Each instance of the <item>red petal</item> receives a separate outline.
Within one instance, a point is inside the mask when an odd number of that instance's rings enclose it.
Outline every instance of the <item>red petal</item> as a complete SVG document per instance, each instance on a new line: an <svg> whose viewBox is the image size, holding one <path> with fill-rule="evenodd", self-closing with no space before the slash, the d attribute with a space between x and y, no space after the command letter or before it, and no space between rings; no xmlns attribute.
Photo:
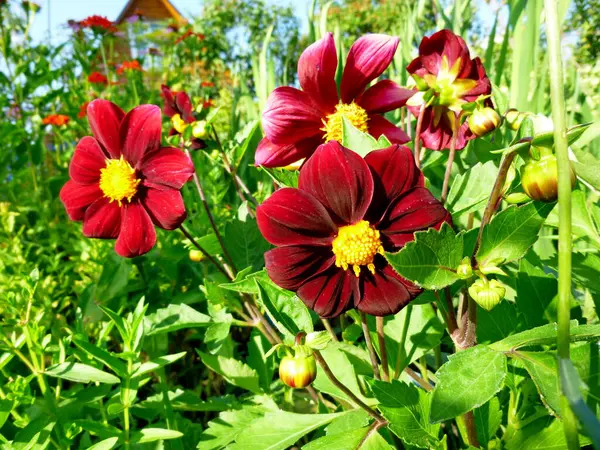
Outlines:
<svg viewBox="0 0 600 450"><path fill-rule="evenodd" d="M471 72L466 78L477 80L477 85L467 93L464 97L465 100L469 102L475 101L481 95L487 95L491 94L492 87L491 86L491 82L487 76L485 69L479 57L476 57L473 61L473 67Z"/></svg>
<svg viewBox="0 0 600 450"><path fill-rule="evenodd" d="M363 92L370 82L376 78L384 72L391 62L393 58L399 43L399 38L381 34L368 34L358 39L352 46L349 52L344 69L341 85L341 97L343 103L350 103Z"/></svg>
<svg viewBox="0 0 600 450"><path fill-rule="evenodd" d="M449 213L438 200L432 195L430 191L423 187L417 187L398 198L394 204L389 209L384 218L377 228L381 231L382 235L384 248L388 251L395 251L399 249L408 242L414 240L414 232L418 231L425 230L431 227L439 227L443 222L448 221Z"/></svg>
<svg viewBox="0 0 600 450"><path fill-rule="evenodd" d="M454 34L452 31L446 29L437 32L428 38L423 38L419 47L419 56L423 66L428 72L437 75L442 63L443 56L446 56L449 70L460 57L460 61L457 74L457 78L464 78L469 74L472 69L472 64L468 47L462 38Z"/></svg>
<svg viewBox="0 0 600 450"><path fill-rule="evenodd" d="M328 269L335 261L335 257L332 253L331 249L324 247L293 246L275 248L265 253L265 262L267 273L274 283L285 289L295 291L309 278L320 273L324 270Z"/></svg>
<svg viewBox="0 0 600 450"><path fill-rule="evenodd" d="M304 165L300 172L298 188L311 194L322 204L327 208L335 222L340 225L352 224L362 220L371 202L373 191L373 179L368 166L362 157L356 153L343 147L336 141L331 141L320 146L313 155Z"/></svg>
<svg viewBox="0 0 600 450"><path fill-rule="evenodd" d="M272 92L269 97L263 113L263 126L265 134L272 143L280 145L293 144L314 136L323 136L324 132L319 129L323 127L322 119L323 114L312 102L308 94L292 87L279 87Z"/></svg>
<svg viewBox="0 0 600 450"><path fill-rule="evenodd" d="M116 201L111 203L108 198L100 198L93 203L86 211L83 226L83 234L87 237L93 238L112 239L116 238L119 234L121 223L121 208Z"/></svg>
<svg viewBox="0 0 600 450"><path fill-rule="evenodd" d="M373 151L366 155L365 160L371 169L373 176L375 187L373 198L368 214L372 222L378 222L392 201L405 192L415 187L424 185L424 180L421 171L416 167L413 154L409 148L397 145L394 145L385 149Z"/></svg>
<svg viewBox="0 0 600 450"><path fill-rule="evenodd" d="M194 175L194 165L188 156L179 149L166 147L150 154L142 160L140 170L145 178L144 183L148 182L154 185L160 185L175 189L180 189Z"/></svg>
<svg viewBox="0 0 600 450"><path fill-rule="evenodd" d="M301 159L309 157L316 149L322 141L321 135L316 137L305 139L294 144L280 145L274 144L266 137L261 140L255 154L255 165L269 168L282 167L292 164Z"/></svg>
<svg viewBox="0 0 600 450"><path fill-rule="evenodd" d="M421 134L421 139L425 148L437 151L450 148L453 133L450 122L445 113L439 114L439 119L436 125L435 116L435 108L445 108L444 107L429 107L424 111ZM476 137L470 130L467 121L461 127L458 133L456 145L456 150L461 150L467 145L468 141ZM414 116L418 118L420 107L409 107L409 109Z"/></svg>
<svg viewBox="0 0 600 450"><path fill-rule="evenodd" d="M192 123L194 120L193 114L192 103L189 96L186 92L180 91L175 96L175 104L183 120L187 123Z"/></svg>
<svg viewBox="0 0 600 450"><path fill-rule="evenodd" d="M391 80L382 80L366 90L361 96L357 98L356 102L369 113L383 113L397 109L405 105L409 98L413 96L416 91L403 88Z"/></svg>
<svg viewBox="0 0 600 450"><path fill-rule="evenodd" d="M69 166L69 174L72 180L77 183L89 185L98 183L100 178L100 170L106 166L106 156L95 138L88 136L81 138L77 145L72 159Z"/></svg>
<svg viewBox="0 0 600 450"><path fill-rule="evenodd" d="M377 139L382 135L385 135L391 143L399 144L403 144L411 140L409 136L401 129L394 125L382 116L378 114L370 114L368 122L368 130L371 135Z"/></svg>
<svg viewBox="0 0 600 450"><path fill-rule="evenodd" d="M97 184L89 185L80 185L69 179L60 192L59 196L63 204L70 219L77 221L83 220L85 211L92 203L104 195Z"/></svg>
<svg viewBox="0 0 600 450"><path fill-rule="evenodd" d="M364 313L379 316L391 315L395 314L412 300L420 294L422 290L407 280L399 276L389 265L385 264L385 266L377 268L375 274L367 273L361 277L361 289L362 297L357 306L358 310Z"/></svg>
<svg viewBox="0 0 600 450"><path fill-rule="evenodd" d="M167 86L163 84L161 87L162 95L164 99L164 106L163 110L165 115L168 117L172 117L179 112L176 107L175 103L174 94L172 90Z"/></svg>
<svg viewBox="0 0 600 450"><path fill-rule="evenodd" d="M347 310L352 308L358 298L358 279L351 270L344 271L337 267L333 267L325 272L312 278L301 286L297 292L298 297L310 308L314 310L318 315L324 318L330 318L335 317Z"/></svg>
<svg viewBox="0 0 600 450"><path fill-rule="evenodd" d="M122 122L120 129L123 145L122 151L124 157L132 166L137 167L142 158L149 153L160 148L161 142L162 126L160 108L154 105L140 105L127 113Z"/></svg>
<svg viewBox="0 0 600 450"><path fill-rule="evenodd" d="M310 95L313 101L320 106L323 111L328 112L333 112L334 107L338 102L337 88L335 80L335 76L337 67L337 56L334 39L332 33L327 33L323 38L306 48L300 57L298 64L298 75L300 84L303 90Z"/></svg>
<svg viewBox="0 0 600 450"><path fill-rule="evenodd" d="M310 194L302 190L290 188L283 188L273 193L265 202L257 208L257 220L259 228L265 239L274 245L280 246L299 245L312 245L329 246L337 233L337 229L324 206Z"/></svg>
<svg viewBox="0 0 600 450"><path fill-rule="evenodd" d="M101 99L96 99L89 103L87 110L87 115L90 126L95 137L112 158L119 158L121 153L120 125L125 115L121 108L109 101Z"/></svg>
<svg viewBox="0 0 600 450"><path fill-rule="evenodd" d="M152 249L156 242L156 231L150 217L141 203L134 201L134 202L123 205L121 217L121 229L115 247L116 252L121 256L130 258L142 255L146 253Z"/></svg>
<svg viewBox="0 0 600 450"><path fill-rule="evenodd" d="M172 230L177 228L182 224L186 217L186 211L182 196L179 190L171 189L166 190L148 189L141 197L141 202L145 207L153 222L158 226L167 230Z"/></svg>

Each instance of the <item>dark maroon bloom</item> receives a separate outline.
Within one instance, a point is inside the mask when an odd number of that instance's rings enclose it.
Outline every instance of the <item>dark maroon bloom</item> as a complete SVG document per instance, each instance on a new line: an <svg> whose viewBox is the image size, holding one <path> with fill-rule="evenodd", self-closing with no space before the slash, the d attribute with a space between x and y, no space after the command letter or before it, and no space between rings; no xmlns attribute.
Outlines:
<svg viewBox="0 0 600 450"><path fill-rule="evenodd" d="M70 179L61 190L60 197L71 220L83 221L83 234L90 238L117 239L115 249L118 254L125 257L139 256L151 250L156 241L155 225L166 230L172 230L180 226L187 216L180 189L193 176L194 168L189 158L179 148L161 148L161 116L159 107L154 105L140 105L126 114L116 105L108 101L97 99L90 103L87 110L88 118L94 137L86 136L79 141L69 167Z"/></svg>
<svg viewBox="0 0 600 450"><path fill-rule="evenodd" d="M161 85L162 95L164 99L164 104L163 111L165 115L171 119L172 127L169 133L170 136L183 133L188 126L192 126L192 134L190 146L191 150L196 150L206 148L206 144L202 137L204 137L204 126L196 127L197 121L194 115L192 102L188 94L183 91L172 91L167 85Z"/></svg>
<svg viewBox="0 0 600 450"><path fill-rule="evenodd" d="M364 159L354 152L333 141L320 146L300 171L298 189L284 188L277 191L257 209L258 226L266 239L277 248L265 253L266 269L271 279L280 287L294 291L307 305L323 317L334 317L349 309L356 308L363 312L379 316L394 314L421 293L421 289L397 274L382 255L384 251L395 252L414 239L414 232L432 227L439 228L443 223L451 220L448 212L424 186L424 180L409 149L398 145L369 153Z"/></svg>
<svg viewBox="0 0 600 450"><path fill-rule="evenodd" d="M291 87L281 87L274 90L269 97L263 116L263 126L266 137L259 144L255 157L255 164L267 167L284 167L313 154L319 145L332 140L341 141L343 117L357 128L377 138L383 134L393 143L403 144L409 141L409 137L403 131L384 118L383 114L403 106L413 93L390 80L383 80L368 88L369 84L383 73L392 61L399 42L398 38L379 34L369 34L358 39L350 49L343 72L339 97L335 79L338 60L333 35L329 32L325 37L311 45L302 53L298 63L298 76L302 91Z"/></svg>
<svg viewBox="0 0 600 450"><path fill-rule="evenodd" d="M421 138L425 147L434 150L450 149L454 129L458 126L456 146L457 150L464 148L468 141L476 137L470 130L466 122L461 124L460 115L464 104L476 101L481 96L491 95L491 83L479 58L471 59L469 50L463 39L448 30L442 30L429 37L424 37L419 47L419 56L408 65L407 70L417 82L418 91L406 104L414 116L418 117L422 106L426 103L422 124ZM494 107L491 101L488 97L484 102L485 106Z"/></svg>

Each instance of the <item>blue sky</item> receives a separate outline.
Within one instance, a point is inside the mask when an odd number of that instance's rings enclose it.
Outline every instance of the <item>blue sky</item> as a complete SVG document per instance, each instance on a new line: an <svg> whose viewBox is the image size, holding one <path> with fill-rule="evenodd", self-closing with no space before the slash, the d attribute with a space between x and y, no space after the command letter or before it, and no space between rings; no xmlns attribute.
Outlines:
<svg viewBox="0 0 600 450"><path fill-rule="evenodd" d="M90 15L95 14L105 16L111 20L115 20L126 4L128 0L35 0L42 5L42 10L37 18L32 30L32 35L35 40L39 41L47 39L49 29L54 40L62 41L61 37L65 36L66 31L64 26L69 19L80 20ZM202 0L170 0L186 17L191 17L199 14L202 8ZM298 16L303 19L307 17L307 2L303 0L273 0L278 4L284 5L289 4L293 5Z"/></svg>

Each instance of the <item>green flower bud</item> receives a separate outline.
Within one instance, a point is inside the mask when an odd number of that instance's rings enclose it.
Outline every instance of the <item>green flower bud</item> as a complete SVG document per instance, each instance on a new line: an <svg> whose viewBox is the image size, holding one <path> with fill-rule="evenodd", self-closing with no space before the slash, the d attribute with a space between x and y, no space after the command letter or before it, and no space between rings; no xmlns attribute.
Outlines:
<svg viewBox="0 0 600 450"><path fill-rule="evenodd" d="M543 156L538 160L532 159L528 161L522 169L521 174L521 180L522 186L526 194L534 200L546 202L553 202L557 200L558 194L558 176L557 161L555 155L551 154ZM571 184L573 188L576 183L576 175L571 165Z"/></svg>
<svg viewBox="0 0 600 450"><path fill-rule="evenodd" d="M303 388L309 386L316 379L317 369L315 359L309 347L303 346L294 346L295 354L294 356L289 355L282 357L279 368L279 376L282 382L288 386L294 388ZM297 347L304 347L300 349Z"/></svg>
<svg viewBox="0 0 600 450"><path fill-rule="evenodd" d="M504 198L505 201L510 204L519 204L524 203L531 200L531 199L527 194L519 192L515 192L508 195Z"/></svg>
<svg viewBox="0 0 600 450"><path fill-rule="evenodd" d="M471 264L470 258L469 257L465 257L461 262L461 264L457 267L456 271L457 275L460 279L467 279L472 277L473 275L473 270Z"/></svg>
<svg viewBox="0 0 600 450"><path fill-rule="evenodd" d="M505 296L506 290L503 284L497 280L488 281L483 279L479 279L470 286L468 290L469 294L478 305L488 311L492 310Z"/></svg>
<svg viewBox="0 0 600 450"><path fill-rule="evenodd" d="M200 121L195 121L193 125L193 129L192 133L195 138L203 138L205 137L207 133L206 128L206 121L202 120Z"/></svg>
<svg viewBox="0 0 600 450"><path fill-rule="evenodd" d="M194 262L199 262L203 260L204 259L204 255L201 251L193 249L189 251L189 259Z"/></svg>
<svg viewBox="0 0 600 450"><path fill-rule="evenodd" d="M469 129L477 136L480 137L485 135L491 132L500 126L502 120L499 114L491 107L477 108L468 118Z"/></svg>
<svg viewBox="0 0 600 450"><path fill-rule="evenodd" d="M505 114L505 120L511 130L517 131L520 127L524 119L532 113L522 113L515 109L509 109Z"/></svg>

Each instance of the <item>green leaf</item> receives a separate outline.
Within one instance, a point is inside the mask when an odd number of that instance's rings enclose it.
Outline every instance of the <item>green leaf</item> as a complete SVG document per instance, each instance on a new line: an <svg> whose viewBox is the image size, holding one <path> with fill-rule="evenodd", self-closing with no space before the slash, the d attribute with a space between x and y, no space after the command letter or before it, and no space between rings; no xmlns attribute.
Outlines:
<svg viewBox="0 0 600 450"><path fill-rule="evenodd" d="M112 437L107 439L106 439L99 442L95 444L88 448L88 450L110 450L114 448L117 443L119 439L118 437Z"/></svg>
<svg viewBox="0 0 600 450"><path fill-rule="evenodd" d="M218 287L233 291L257 295L259 293L257 285L254 280L258 279L262 281L268 281L269 277L264 269L257 272L250 273L253 269L249 267L239 272L233 282L221 284Z"/></svg>
<svg viewBox="0 0 600 450"><path fill-rule="evenodd" d="M327 426L325 430L328 435L338 434L367 426L370 421L370 417L366 411L362 409L355 409L350 411L346 414L334 420Z"/></svg>
<svg viewBox="0 0 600 450"><path fill-rule="evenodd" d="M192 391L185 391L181 389L177 389L174 391L168 391L168 398L173 410L202 412L211 411L224 411L236 407L236 401L234 397L229 395L221 397L215 397L209 398L205 401L200 398L199 394ZM145 400L135 405L135 408L140 408L154 409L160 412L164 410L165 401L163 392L149 397Z"/></svg>
<svg viewBox="0 0 600 450"><path fill-rule="evenodd" d="M51 376L76 382L86 383L95 382L110 384L120 383L120 379L112 374L105 372L94 367L84 364L72 362L65 362L52 366L45 370L44 374Z"/></svg>
<svg viewBox="0 0 600 450"><path fill-rule="evenodd" d="M259 294L259 298L278 329L281 333L293 338L301 331L307 332L312 332L313 328L312 319L307 308L301 300L293 293L277 286L269 280L267 282L255 279Z"/></svg>
<svg viewBox="0 0 600 450"><path fill-rule="evenodd" d="M79 335L75 335L72 340L75 345L80 348L86 353L92 357L103 363L121 377L125 377L127 373L126 365L120 360L107 351L88 342L84 336Z"/></svg>
<svg viewBox="0 0 600 450"><path fill-rule="evenodd" d="M199 312L185 304L172 304L165 308L159 309L156 312L145 317L145 327L147 336L172 332L180 329L201 327L205 327L211 324L212 320L209 316Z"/></svg>
<svg viewBox="0 0 600 450"><path fill-rule="evenodd" d="M0 399L0 430L10 415L10 411L11 412L13 408L14 402L13 400L4 399Z"/></svg>
<svg viewBox="0 0 600 450"><path fill-rule="evenodd" d="M147 362L141 364L139 368L133 373L132 378L139 377L147 373L172 363L180 359L186 355L186 351L175 354L162 356Z"/></svg>
<svg viewBox="0 0 600 450"><path fill-rule="evenodd" d="M223 448L235 440L237 436L241 433L254 421L261 417L265 411L263 407L254 407L245 407L241 410L227 411L221 412L218 418L213 420L208 423L208 428L204 430L200 438L197 448L200 450L213 450Z"/></svg>
<svg viewBox="0 0 600 450"><path fill-rule="evenodd" d="M119 429L111 425L102 422L89 419L78 419L73 422L76 426L80 427L91 434L103 439L120 436L121 432Z"/></svg>
<svg viewBox="0 0 600 450"><path fill-rule="evenodd" d="M479 163L469 169L465 172L456 176L449 191L448 198L446 205L447 209L452 212L453 217L468 213L484 207L488 199L491 190L495 182L499 170L493 161L489 161L483 164Z"/></svg>
<svg viewBox="0 0 600 450"><path fill-rule="evenodd" d="M167 440L179 438L183 436L181 432L173 430L158 428L146 428L132 434L131 441L135 443L145 443L154 442L160 440Z"/></svg>
<svg viewBox="0 0 600 450"><path fill-rule="evenodd" d="M381 143L386 146L381 148L381 144L374 138L370 135L359 130L344 116L342 119L342 140L341 144L345 147L354 151L363 157L374 150L387 147L384 142Z"/></svg>
<svg viewBox="0 0 600 450"><path fill-rule="evenodd" d="M454 271L460 263L463 256L463 233L456 234L448 224L444 224L439 231L432 229L415 233L415 240L406 244L399 252L394 254L386 253L386 258L393 268L404 277L426 289L437 290L452 284L460 279Z"/></svg>
<svg viewBox="0 0 600 450"><path fill-rule="evenodd" d="M30 422L26 427L19 431L14 438L10 447L7 447L11 450L41 450L46 448L50 442L51 433L56 423L54 422L50 422L48 417L44 415Z"/></svg>
<svg viewBox="0 0 600 450"><path fill-rule="evenodd" d="M437 423L461 415L482 405L491 399L502 387L507 371L507 362L506 357L503 353L494 351L487 347L479 345L460 352L450 356L449 361L442 366L437 372L438 382L433 392L430 416L430 422Z"/></svg>
<svg viewBox="0 0 600 450"><path fill-rule="evenodd" d="M600 191L600 162L591 152L573 149L573 151L577 159L571 161L573 167L578 177L598 191Z"/></svg>
<svg viewBox="0 0 600 450"><path fill-rule="evenodd" d="M480 443L487 443L493 439L502 422L502 411L500 408L500 403L498 397L494 395L491 400L480 407L474 410L474 422L475 422L478 439Z"/></svg>
<svg viewBox="0 0 600 450"><path fill-rule="evenodd" d="M517 308L513 302L503 301L490 311L488 311L478 306L477 309L477 342L484 344L495 342L505 338L518 331L522 323L518 315Z"/></svg>
<svg viewBox="0 0 600 450"><path fill-rule="evenodd" d="M202 361L208 368L222 376L228 382L234 385L256 393L260 393L259 378L255 370L237 359L203 353L204 352L197 351Z"/></svg>
<svg viewBox="0 0 600 450"><path fill-rule="evenodd" d="M106 304L126 289L129 281L129 277L132 267L131 259L123 258L112 252L104 260L102 272L96 286L94 297L101 303Z"/></svg>
<svg viewBox="0 0 600 450"><path fill-rule="evenodd" d="M223 321L214 323L209 326L206 331L204 337L204 342L207 346L207 350L212 354L217 354L227 339L230 335L231 325L231 320L227 321ZM228 314L230 317L232 316Z"/></svg>
<svg viewBox="0 0 600 450"><path fill-rule="evenodd" d="M266 355L271 347L267 340L258 330L254 329L252 332L248 346L248 353L247 364L258 373L261 386L267 392L273 379L274 369L274 357Z"/></svg>
<svg viewBox="0 0 600 450"><path fill-rule="evenodd" d="M517 295L515 299L517 307L522 316L527 328L532 328L556 321L556 315L552 313L550 305L557 292L557 279L552 275L546 274L543 269L532 264L526 259L522 259L519 266L519 270L516 287Z"/></svg>
<svg viewBox="0 0 600 450"><path fill-rule="evenodd" d="M370 429L365 427L356 429L349 430L342 433L334 434L329 434L319 438L303 446L302 445L302 450L356 450Z"/></svg>
<svg viewBox="0 0 600 450"><path fill-rule="evenodd" d="M557 328L557 323L552 323L515 334L488 346L495 351L508 352L523 347L537 345L549 345L556 344ZM577 320L571 320L570 336L571 342L584 341L592 341L600 339L600 324L590 325L577 325Z"/></svg>
<svg viewBox="0 0 600 450"><path fill-rule="evenodd" d="M288 187L297 188L298 184L299 174L298 170L283 169L271 168L267 168L260 166L271 178L277 184L282 187Z"/></svg>
<svg viewBox="0 0 600 450"><path fill-rule="evenodd" d="M576 125L567 130L568 145L571 145L577 142L594 123L588 123L586 124L582 124ZM535 135L530 144L534 146L552 148L554 145L554 134L552 130L547 132L539 133Z"/></svg>
<svg viewBox="0 0 600 450"><path fill-rule="evenodd" d="M477 253L476 257L480 267L484 267L493 264L497 265L521 258L537 240L539 231L554 205L537 202L532 202L520 207L512 206L499 213L484 229L480 247Z"/></svg>
<svg viewBox="0 0 600 450"><path fill-rule="evenodd" d="M600 246L600 236L594 223L591 215L588 209L588 202L586 193L579 189L574 189L571 196L572 202L572 233L578 238L588 238L598 246ZM546 224L558 228L559 221L558 216L558 207L557 205L547 219Z"/></svg>
<svg viewBox="0 0 600 450"><path fill-rule="evenodd" d="M270 249L270 245L263 237L258 228L256 220L248 218L245 222L237 220L228 223L225 228L225 245L236 267L246 267L250 266L256 271L261 269L264 265L264 253Z"/></svg>
<svg viewBox="0 0 600 450"><path fill-rule="evenodd" d="M267 412L264 417L259 418L251 423L247 429L242 433L238 434L235 444L228 447L231 450L284 450L296 443L299 439L310 432L327 424L346 413L322 414L300 414L283 411Z"/></svg>
<svg viewBox="0 0 600 450"><path fill-rule="evenodd" d="M389 422L389 429L402 439L402 442L422 448L434 448L437 442L440 424L429 424L430 409L432 396L416 386L395 380L390 383L372 380L370 382L374 395L380 403L377 407Z"/></svg>
<svg viewBox="0 0 600 450"><path fill-rule="evenodd" d="M113 311L107 307L102 305L98 305L101 310L108 316L117 328L124 342L129 342L130 338L130 330L128 325L121 316Z"/></svg>

